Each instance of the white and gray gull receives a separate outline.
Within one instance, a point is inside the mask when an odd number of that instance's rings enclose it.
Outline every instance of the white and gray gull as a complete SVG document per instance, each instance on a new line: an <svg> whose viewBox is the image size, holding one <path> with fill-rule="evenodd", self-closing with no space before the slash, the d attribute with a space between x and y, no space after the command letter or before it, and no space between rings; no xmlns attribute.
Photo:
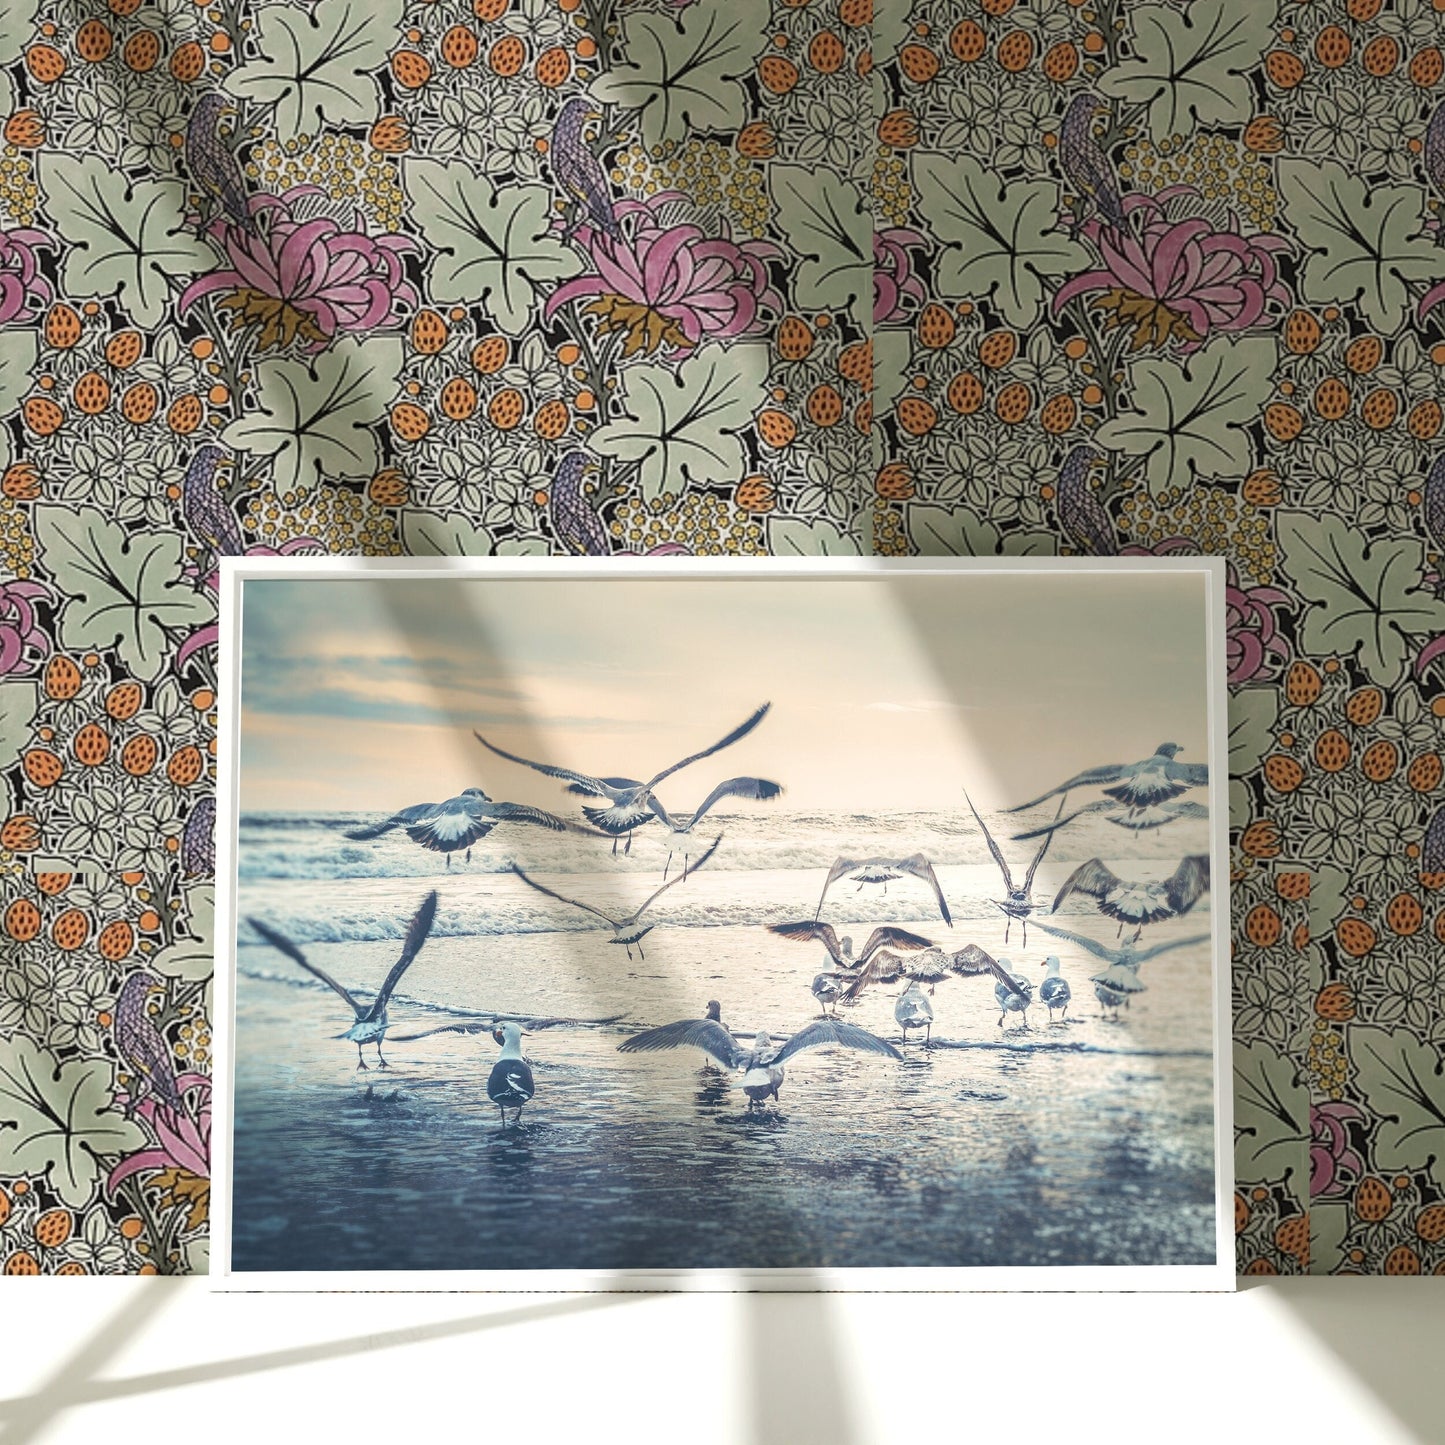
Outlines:
<svg viewBox="0 0 1445 1445"><path fill-rule="evenodd" d="M952 927L951 915L933 866L922 852L903 858L874 857L863 859L839 857L830 868L814 918L819 916L828 891L837 880L846 876L858 884L859 891L868 884L882 884L886 895L887 884L906 876L913 876L929 884L932 889L943 920Z"/></svg>
<svg viewBox="0 0 1445 1445"><path fill-rule="evenodd" d="M1063 884L1055 898L1050 912L1054 914L1071 894L1081 893L1094 899L1099 912L1118 922L1120 934L1125 924L1131 924L1141 931L1144 925L1185 914L1210 887L1210 861L1207 855L1186 855L1168 877L1155 880L1120 879L1098 858L1093 858L1080 865Z"/></svg>
<svg viewBox="0 0 1445 1445"><path fill-rule="evenodd" d="M861 1028L833 1018L813 1020L776 1048L766 1030L755 1033L751 1049L740 1043L720 1021L718 1008L710 1001L708 1017L678 1021L639 1033L618 1045L621 1052L648 1052L687 1047L698 1048L729 1071L740 1072L750 1111L770 1098L776 1100L784 1078L784 1063L807 1049L836 1046L902 1059L894 1045Z"/></svg>
<svg viewBox="0 0 1445 1445"><path fill-rule="evenodd" d="M653 806L653 790L664 780L679 771L738 742L749 734L766 715L772 705L766 702L746 720L717 742L676 762L645 781L620 776L596 777L570 769L527 759L503 749L474 731L474 735L482 745L503 758L564 782L569 793L604 800L600 806L583 806L583 813L595 827L612 837L615 853L617 840L625 836L629 852L632 832L660 816Z"/></svg>
<svg viewBox="0 0 1445 1445"><path fill-rule="evenodd" d="M645 958L640 941L656 924L642 922L642 917L661 894L683 880L684 875L680 874L663 883L632 913L622 917L616 917L593 905L569 898L534 880L517 864L513 863L510 870L531 888L558 901L592 914L606 922L613 930L613 937L607 942L625 946L631 961L633 947L637 948L639 956ZM690 871L696 872L707 864L723 839L720 833Z"/></svg>
<svg viewBox="0 0 1445 1445"><path fill-rule="evenodd" d="M528 805L492 801L481 788L473 787L442 803L421 803L404 808L379 823L347 831L343 836L354 841L365 841L379 837L402 826L411 840L430 850L445 853L449 869L452 853L466 848L466 861L470 862L472 846L502 823L530 823L555 831L564 831L574 827L556 816Z"/></svg>
<svg viewBox="0 0 1445 1445"><path fill-rule="evenodd" d="M995 900L1008 916L1004 941L1008 943L1012 921L1020 921L1022 928L1022 946L1027 947L1027 920L1034 908L1032 897L1033 878L1052 841L1053 831L1048 831L1029 864L1021 884L1015 882L1010 866L1004 857L991 832L965 789L965 798L983 835L989 850L1001 873L1006 896L1004 900ZM1056 820L1061 815L1066 799L1061 798Z"/></svg>
<svg viewBox="0 0 1445 1445"><path fill-rule="evenodd" d="M718 784L690 816L676 817L669 814L656 796L649 796L648 806L669 831L671 845L663 873L666 880L675 851L680 847L684 853L683 875L689 871L687 842L696 826L717 801L727 797L736 797L756 801L770 801L782 793L782 785L769 780L748 776L738 776Z"/></svg>
<svg viewBox="0 0 1445 1445"><path fill-rule="evenodd" d="M507 1109L514 1109L513 1126L519 1126L521 1110L535 1095L535 1085L530 1065L523 1055L521 1047L522 1030L519 1024L508 1021L495 1030L494 1037L502 1046L501 1052L489 1075L486 1088L488 1096L499 1108L502 1127L507 1127Z"/></svg>
<svg viewBox="0 0 1445 1445"><path fill-rule="evenodd" d="M1037 920L1035 926L1051 935L1073 943L1104 961L1107 966L1102 973L1091 976L1097 997L1105 1007L1112 1007L1116 1014L1120 1003L1127 1004L1130 995L1144 991L1146 987L1139 978L1139 971L1142 964L1167 952L1180 948L1210 942L1209 934L1200 934L1172 940L1145 948L1138 947L1137 934L1116 947Z"/></svg>
<svg viewBox="0 0 1445 1445"><path fill-rule="evenodd" d="M394 990L426 941L434 922L437 906L437 892L431 891L426 896L409 924L398 960L391 968L374 998L368 1003L363 1003L326 971L307 959L299 947L283 934L256 918L248 918L249 925L266 941L336 992L354 1012L354 1024L338 1037L351 1040L358 1046L358 1070L367 1070L362 1051L364 1043L375 1043L378 1066L383 1069L389 1067L382 1053L382 1042L389 1028L388 1005Z"/></svg>
<svg viewBox="0 0 1445 1445"><path fill-rule="evenodd" d="M899 928L885 926L874 929L860 954L855 959L851 937L839 938L831 924L812 920L799 921L768 925L769 931L791 941L804 942L816 940L822 943L834 965L833 969L817 974L812 981L811 991L827 1015L830 1002L835 1006L846 985L855 979L879 949L887 946L908 950L928 949L931 945L928 939Z"/></svg>
<svg viewBox="0 0 1445 1445"><path fill-rule="evenodd" d="M1061 1010L1061 1017L1065 1019L1072 995L1070 985L1060 974L1061 963L1057 956L1051 955L1044 960L1045 976L1041 983L1039 991L1039 1000L1047 1007L1050 1024L1054 1021L1054 1013L1056 1009Z"/></svg>

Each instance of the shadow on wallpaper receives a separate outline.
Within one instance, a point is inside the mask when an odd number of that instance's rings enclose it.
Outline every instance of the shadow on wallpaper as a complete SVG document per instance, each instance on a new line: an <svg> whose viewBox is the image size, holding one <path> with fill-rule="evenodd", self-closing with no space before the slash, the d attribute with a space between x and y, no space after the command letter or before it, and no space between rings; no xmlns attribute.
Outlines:
<svg viewBox="0 0 1445 1445"><path fill-rule="evenodd" d="M208 1111L172 1137L142 1110L128 1120L113 1024L124 979L144 966L165 984L159 1024L177 1068L208 1086L216 558L244 553L1219 554L1229 558L1239 1264L1246 1274L1445 1271L1445 825L1441 788L1445 367L1445 17L1428 0L956 3L722 0L318 0L314 7L17 1L0 16L0 749L7 792L0 842L0 1267L10 1274L181 1271L206 1267Z"/></svg>

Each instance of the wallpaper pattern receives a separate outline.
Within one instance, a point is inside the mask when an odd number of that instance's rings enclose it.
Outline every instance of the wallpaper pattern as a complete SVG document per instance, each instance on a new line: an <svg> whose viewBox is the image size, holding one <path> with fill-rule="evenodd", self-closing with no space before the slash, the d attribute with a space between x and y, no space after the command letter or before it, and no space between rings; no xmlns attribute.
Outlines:
<svg viewBox="0 0 1445 1445"><path fill-rule="evenodd" d="M0 619L0 1266L7 1275L184 1272L207 1262L216 558L244 553L944 553L1223 554L1229 563L1238 1263L1244 1273L1445 1273L1445 572L1445 0L916 0L313 0L4 0L0 5ZM184 1125L131 1092L139 1061L158 1048L201 1103ZM146 1014L143 968L164 983L158 1013Z"/></svg>

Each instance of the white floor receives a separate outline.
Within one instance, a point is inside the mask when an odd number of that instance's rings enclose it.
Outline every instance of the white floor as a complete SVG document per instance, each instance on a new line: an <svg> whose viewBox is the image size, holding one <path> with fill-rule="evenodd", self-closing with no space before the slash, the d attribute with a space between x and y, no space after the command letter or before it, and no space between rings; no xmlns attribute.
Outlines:
<svg viewBox="0 0 1445 1445"><path fill-rule="evenodd" d="M85 1441L412 1442L441 1438L725 1445L864 1445L895 1440L1218 1442L1235 1437L1314 1445L1404 1445L1445 1440L1445 1279L1270 1282L1229 1296L943 1295L481 1296L211 1296L201 1281L43 1280L0 1282L0 1443Z"/></svg>

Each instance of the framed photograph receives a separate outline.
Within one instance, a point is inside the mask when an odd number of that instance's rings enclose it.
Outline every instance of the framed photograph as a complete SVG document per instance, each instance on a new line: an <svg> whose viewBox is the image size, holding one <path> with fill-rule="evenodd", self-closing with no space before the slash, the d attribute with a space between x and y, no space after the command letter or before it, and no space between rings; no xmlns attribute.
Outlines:
<svg viewBox="0 0 1445 1445"><path fill-rule="evenodd" d="M898 1289L1233 1289L1228 1042L1228 876L1223 564L1213 559L876 560L225 559L223 567L212 1281L219 1289Z"/></svg>

